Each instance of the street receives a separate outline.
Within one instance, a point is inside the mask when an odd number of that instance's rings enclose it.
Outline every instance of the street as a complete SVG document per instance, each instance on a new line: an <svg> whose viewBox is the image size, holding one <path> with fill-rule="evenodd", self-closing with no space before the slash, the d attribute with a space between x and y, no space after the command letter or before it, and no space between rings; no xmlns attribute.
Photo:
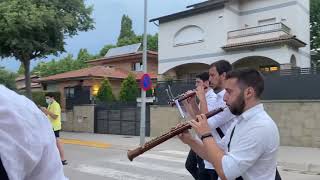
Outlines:
<svg viewBox="0 0 320 180"><path fill-rule="evenodd" d="M184 167L184 163L186 158L188 149L177 141L172 140L138 157L131 163L127 158L127 149L132 149L132 142L129 143L131 139L123 138L124 141L128 141L128 147L125 146L113 145L107 148L100 148L66 144L64 145L67 159L68 159L69 163L65 168L65 175L72 180L104 180L106 179L115 180L190 180L194 179L189 174ZM296 180L319 180L320 176L312 174L303 174L300 172L292 172L282 171L280 167L280 172L283 179Z"/></svg>

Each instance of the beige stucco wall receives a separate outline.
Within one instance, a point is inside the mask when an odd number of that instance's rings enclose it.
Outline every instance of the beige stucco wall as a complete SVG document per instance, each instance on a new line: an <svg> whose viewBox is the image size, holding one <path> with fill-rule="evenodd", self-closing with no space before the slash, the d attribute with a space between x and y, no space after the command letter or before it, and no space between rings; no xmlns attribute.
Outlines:
<svg viewBox="0 0 320 180"><path fill-rule="evenodd" d="M94 133L94 107L93 105L90 105L86 106L74 106L73 111L67 111L63 113L62 118L62 127L63 131L83 132Z"/></svg>
<svg viewBox="0 0 320 180"><path fill-rule="evenodd" d="M151 106L150 109L150 135L151 137L155 137L167 132L171 127L175 127L179 122L181 122L179 113L176 108L173 108L169 106Z"/></svg>
<svg viewBox="0 0 320 180"><path fill-rule="evenodd" d="M278 126L280 134L281 141L281 145L293 146L314 147L320 148L320 113L318 112L320 109L320 101L267 101L264 102L265 108L270 115L274 120ZM150 131L151 136L158 136L168 131L170 128L175 126L179 121L179 115L177 109L167 106L151 106L151 123Z"/></svg>
<svg viewBox="0 0 320 180"><path fill-rule="evenodd" d="M320 147L320 116L319 112L320 108L320 101L302 101L298 102L288 101L281 101L275 102L269 101L265 103L265 107L267 111L277 124L280 132L281 145L298 146L311 147Z"/></svg>

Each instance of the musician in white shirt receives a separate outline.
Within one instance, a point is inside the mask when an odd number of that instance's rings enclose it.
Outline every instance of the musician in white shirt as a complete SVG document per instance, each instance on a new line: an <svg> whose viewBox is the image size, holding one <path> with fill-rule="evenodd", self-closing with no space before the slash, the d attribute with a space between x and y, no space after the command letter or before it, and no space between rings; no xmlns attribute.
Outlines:
<svg viewBox="0 0 320 180"><path fill-rule="evenodd" d="M221 60L214 63L210 66L209 73L209 79L210 83L213 87L215 92L217 92L215 102L208 102L208 111L222 107L226 107L226 105L223 99L225 91L226 74L233 69L229 61ZM232 114L228 108L226 108L224 111L208 119L208 122L213 136L217 142L220 142L224 135L230 127L234 121L235 116ZM217 180L218 176L213 167L211 163L206 160L204 160L206 174L209 174L211 180ZM204 101L208 101L208 99L203 97L205 96L203 92L198 90L197 93L198 98ZM206 112L201 111L205 114Z"/></svg>
<svg viewBox="0 0 320 180"><path fill-rule="evenodd" d="M220 147L212 135L211 130L204 115L197 116L199 122L194 120L190 121L190 125L194 128L198 135L201 136L202 143L193 138L188 131L179 135L180 140L187 144L199 155L213 164L220 178L224 180L240 178L246 180L274 180L276 176L276 157L279 145L279 134L277 126L271 118L265 111L260 101L260 97L264 89L264 81L262 75L257 71L253 69L244 69L240 70L235 70L229 73L226 77L226 92L224 99L230 110L234 114L239 116L231 129L230 128L222 141Z"/></svg>
<svg viewBox="0 0 320 180"><path fill-rule="evenodd" d="M217 96L209 85L209 74L207 71L196 76L196 80L195 84L196 88L196 92L199 93L199 92L204 95L199 98L199 109L201 113L205 113L212 110L216 107L217 100ZM211 177L205 169L205 165L202 159L198 156L191 150L190 150L186 160L185 167L196 180L206 180ZM193 91L189 91L186 93L193 93Z"/></svg>
<svg viewBox="0 0 320 180"><path fill-rule="evenodd" d="M47 118L35 104L27 98L12 91L0 84L0 145L1 149L0 154L2 166L0 174L0 179L21 180L66 180L60 158L51 124L49 122Z"/></svg>

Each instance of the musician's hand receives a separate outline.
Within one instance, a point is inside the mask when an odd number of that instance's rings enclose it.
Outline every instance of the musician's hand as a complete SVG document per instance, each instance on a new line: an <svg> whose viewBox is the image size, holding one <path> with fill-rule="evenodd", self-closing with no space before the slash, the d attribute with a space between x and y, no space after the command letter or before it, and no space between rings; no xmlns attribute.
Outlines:
<svg viewBox="0 0 320 180"><path fill-rule="evenodd" d="M201 101L205 100L205 93L204 86L198 86L196 89L196 94L199 100Z"/></svg>
<svg viewBox="0 0 320 180"><path fill-rule="evenodd" d="M189 90L183 94L188 95L194 93L194 91L190 90Z"/></svg>
<svg viewBox="0 0 320 180"><path fill-rule="evenodd" d="M211 131L209 126L207 120L206 116L203 114L196 116L198 121L194 120L189 121L189 123L194 129L199 136L200 136L206 133L210 133Z"/></svg>
<svg viewBox="0 0 320 180"><path fill-rule="evenodd" d="M178 137L183 143L188 144L193 138L190 132L188 131L190 130L187 130L178 135ZM175 127L178 128L182 126L184 124L182 123L179 124Z"/></svg>

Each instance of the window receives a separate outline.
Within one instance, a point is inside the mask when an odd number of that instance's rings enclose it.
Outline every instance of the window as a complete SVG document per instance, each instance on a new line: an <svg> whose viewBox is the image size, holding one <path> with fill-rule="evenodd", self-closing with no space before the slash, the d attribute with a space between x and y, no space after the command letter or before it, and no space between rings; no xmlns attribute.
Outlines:
<svg viewBox="0 0 320 180"><path fill-rule="evenodd" d="M65 90L65 97L68 98L74 98L74 88L72 87L66 87Z"/></svg>
<svg viewBox="0 0 320 180"><path fill-rule="evenodd" d="M132 66L131 70L132 68L132 71L142 71L143 69L143 67L142 62L136 62L138 63L133 63Z"/></svg>
<svg viewBox="0 0 320 180"><path fill-rule="evenodd" d="M187 26L181 29L175 34L174 39L174 46L179 46L191 44L203 42L204 40L204 32L200 27L193 25L189 25L191 26Z"/></svg>
<svg viewBox="0 0 320 180"><path fill-rule="evenodd" d="M264 67L260 67L260 71L263 72L269 72L278 71L279 69L279 67L275 66L262 66Z"/></svg>

